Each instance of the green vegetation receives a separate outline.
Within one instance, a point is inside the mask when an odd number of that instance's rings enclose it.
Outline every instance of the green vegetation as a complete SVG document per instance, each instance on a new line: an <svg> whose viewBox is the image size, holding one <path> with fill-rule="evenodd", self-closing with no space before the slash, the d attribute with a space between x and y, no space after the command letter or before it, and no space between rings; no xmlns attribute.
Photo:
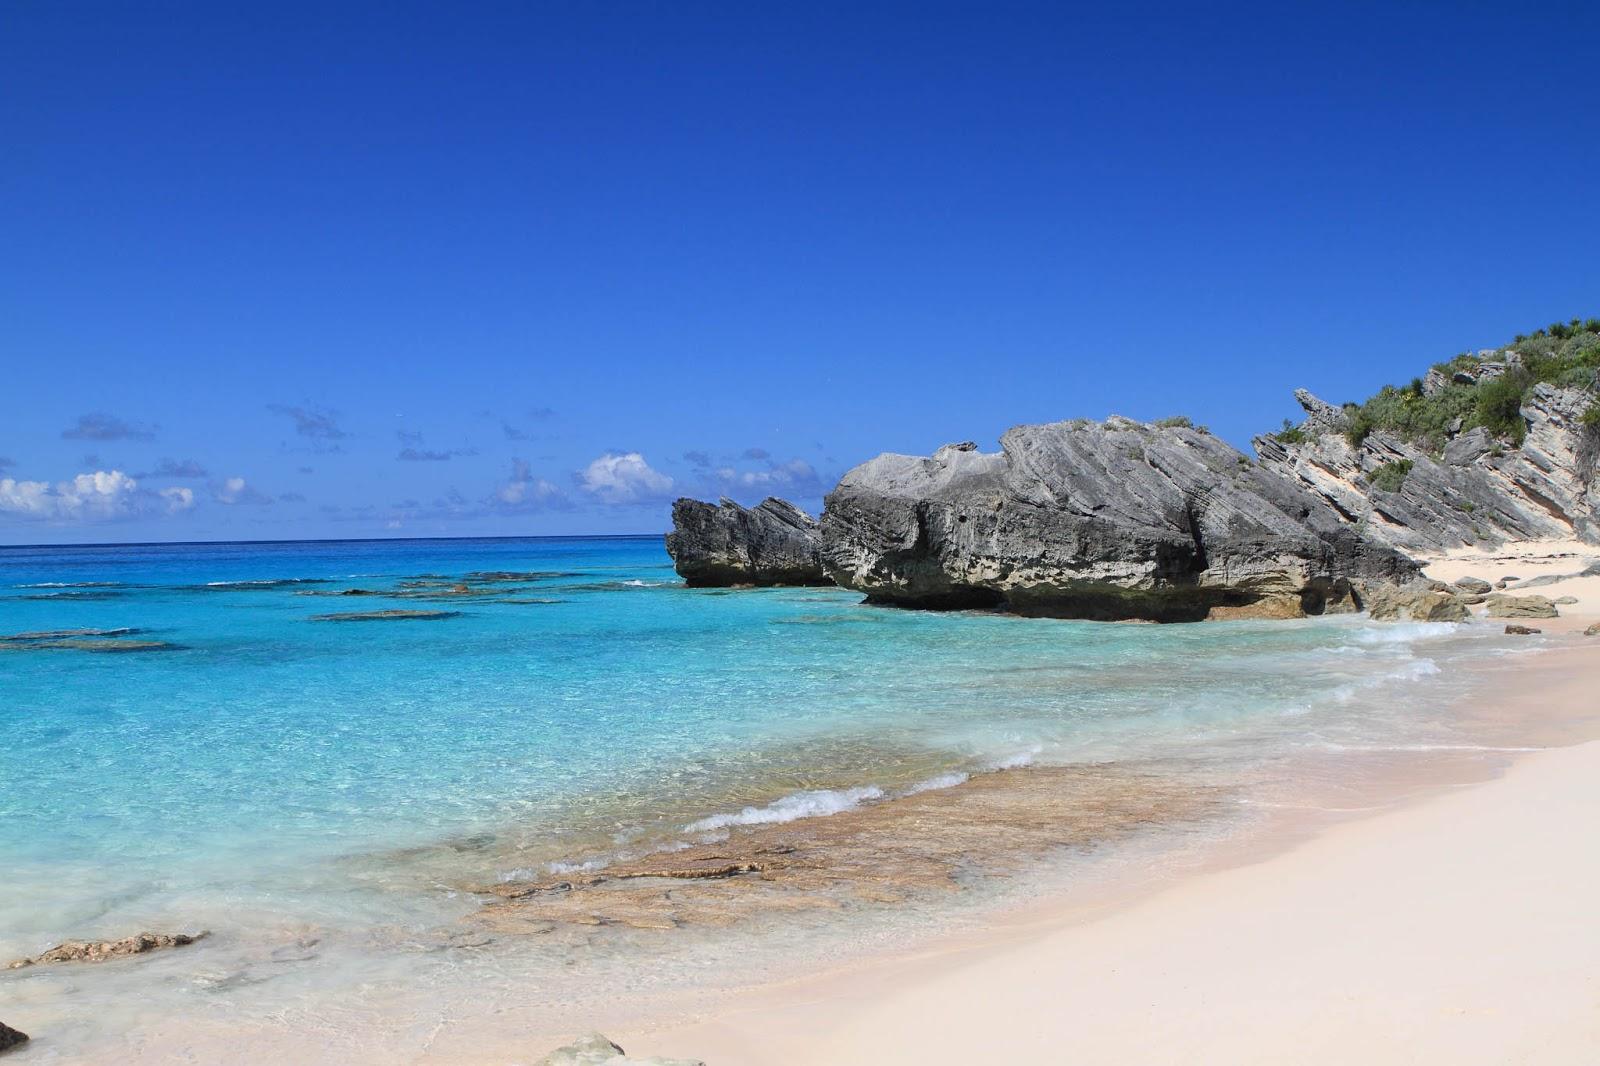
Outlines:
<svg viewBox="0 0 1600 1066"><path fill-rule="evenodd" d="M1387 492L1398 492L1414 465L1412 460L1404 459L1387 463L1379 467L1368 475L1367 480L1376 489Z"/></svg>
<svg viewBox="0 0 1600 1066"><path fill-rule="evenodd" d="M1271 436L1284 444L1294 444L1303 442L1308 438L1304 430L1294 424L1291 420L1286 418L1283 422L1282 429Z"/></svg>
<svg viewBox="0 0 1600 1066"><path fill-rule="evenodd" d="M1520 410L1533 386L1540 383L1600 392L1600 319L1592 318L1555 324L1517 338L1513 344L1486 354L1464 353L1434 367L1434 380L1443 379L1430 396L1424 393L1424 379L1414 378L1406 387L1387 386L1361 404L1345 404L1348 440L1358 447L1372 431L1381 430L1438 452L1454 431L1483 426L1497 440L1520 446L1527 429ZM1478 376L1485 364L1501 364L1503 372ZM1456 380L1457 372L1473 380Z"/></svg>
<svg viewBox="0 0 1600 1066"><path fill-rule="evenodd" d="M1193 421L1187 416L1179 415L1153 421L1151 425L1161 428L1193 428Z"/></svg>

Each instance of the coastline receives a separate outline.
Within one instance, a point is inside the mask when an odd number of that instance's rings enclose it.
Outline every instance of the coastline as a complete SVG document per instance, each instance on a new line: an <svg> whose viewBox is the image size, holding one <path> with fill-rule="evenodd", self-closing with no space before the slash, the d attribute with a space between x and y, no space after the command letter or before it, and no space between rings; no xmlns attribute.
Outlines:
<svg viewBox="0 0 1600 1066"><path fill-rule="evenodd" d="M1600 647L1566 645L1509 667L1483 697L1537 710L1554 746L1506 760L1487 780L1423 774L1377 811L1287 820L1243 849L1216 854L1204 869L1153 885L1076 900L1050 899L996 916L983 933L936 941L924 949L732 994L700 1017L612 1032L624 1046L651 1054L699 1057L712 1064L966 1063L975 1061L1258 1062L1589 1062L1600 1048L1600 937L1586 889L1600 873L1600 846L1579 828L1600 812L1600 748L1591 693L1600 676Z"/></svg>
<svg viewBox="0 0 1600 1066"><path fill-rule="evenodd" d="M1143 950L1147 965L1169 965L1152 928L1183 944L1216 922L1210 912L1162 919L1171 903L1201 897L1213 879L1258 870L1245 889L1272 903L1284 863L1357 825L1378 824L1493 780L1522 754L1600 736L1586 712L1600 642L1571 634L1589 619L1570 615L1547 624L1543 638L1501 636L1501 623L1384 625L1353 617L1291 624L1244 622L1150 630L1089 626L1096 640L1132 633L1233 650L1218 660L1151 655L1162 643L1137 642L1143 673L1165 662L1167 701L1195 671L1227 664L1268 634L1305 634L1267 647L1287 665L1343 630L1351 668L1294 674L1270 728L1291 743L1260 747L1253 719L1238 751L1202 716L1178 723L1178 746L1148 748L1153 758L1011 765L931 778L919 762L857 806L848 792L755 793L744 810L723 801L654 812L684 838L678 846L625 853L561 849L578 864L534 875L516 872L549 849L538 837L453 836L425 847L366 853L350 861L354 874L399 888L430 884L453 900L446 924L380 926L356 935L296 925L262 944L225 931L206 947L96 971L45 970L13 985L45 1038L34 1049L50 1059L51 1032L64 1035L95 1001L113 1040L56 1046L74 1061L241 1061L267 1054L311 1059L337 1047L344 1062L527 1063L589 1028L604 1031L636 1054L682 1056L711 1064L849 1062L858 1042L862 1061L971 1061L1002 1032L1037 1033L1092 1062L1131 1059L1056 1030L1075 1016L1008 1014L1006 1003L1029 1003L1040 982L1063 989L1053 998L1142 1031L1185 1007L1181 999L1136 1024L1115 983L1081 969L1086 958L1115 975ZM1211 958L1174 957L1197 974L1213 967L1222 977L1193 984L1209 999L1248 985L1226 975L1236 950L1217 946ZM962 1032L918 1053L918 1012L960 1019ZM1339 922L1283 920L1282 936L1339 938ZM1299 718L1301 690L1346 708L1330 718ZM1256 973L1282 964L1282 951L1270 940L1252 956ZM1023 674L1053 691L1071 690L1072 673ZM942 1004L937 997L971 979L990 991ZM1039 640L1087 623L1022 623ZM1454 641L1438 668L1414 641ZM1238 687L1205 709L1223 716L1249 691ZM95 1000L52 1000L82 978ZM1382 832L1394 852L1409 854L1411 831ZM1574 570L1570 554L1542 547L1549 568ZM848 800L823 817L806 817L814 799ZM1497 855L1497 840L1465 826L1468 841ZM1368 863L1367 878L1388 879L1393 858ZM1381 918L1417 903L1362 904ZM1536 805L1511 800L1517 817L1537 817ZM1014 1055L1056 1059L1057 1044ZM496 885L474 877L486 870L508 871ZM839 785L812 772L798 786ZM154 1010L143 992L174 993ZM1209 736L1201 758L1187 745Z"/></svg>

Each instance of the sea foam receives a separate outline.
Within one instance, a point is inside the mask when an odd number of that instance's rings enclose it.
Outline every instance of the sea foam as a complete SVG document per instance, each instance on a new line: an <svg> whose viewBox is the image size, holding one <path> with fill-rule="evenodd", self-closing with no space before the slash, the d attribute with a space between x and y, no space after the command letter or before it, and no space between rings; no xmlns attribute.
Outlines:
<svg viewBox="0 0 1600 1066"><path fill-rule="evenodd" d="M875 785L837 790L810 790L793 793L762 807L746 807L737 813L719 813L689 824L682 830L687 833L709 832L735 826L784 823L804 818L831 815L856 808L863 803L883 798L885 792Z"/></svg>

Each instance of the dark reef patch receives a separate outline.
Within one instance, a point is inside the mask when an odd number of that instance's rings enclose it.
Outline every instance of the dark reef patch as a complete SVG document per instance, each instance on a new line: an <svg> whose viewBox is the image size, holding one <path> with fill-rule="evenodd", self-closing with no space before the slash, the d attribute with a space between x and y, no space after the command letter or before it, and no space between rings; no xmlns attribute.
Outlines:
<svg viewBox="0 0 1600 1066"><path fill-rule="evenodd" d="M309 620L327 622L358 622L404 620L440 620L459 616L461 612L455 611L390 609L374 611L333 613L314 616Z"/></svg>

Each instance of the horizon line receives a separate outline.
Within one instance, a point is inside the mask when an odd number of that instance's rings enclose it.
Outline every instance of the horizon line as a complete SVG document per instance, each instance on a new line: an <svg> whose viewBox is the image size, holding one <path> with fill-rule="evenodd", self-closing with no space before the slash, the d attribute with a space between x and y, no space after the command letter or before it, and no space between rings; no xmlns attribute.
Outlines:
<svg viewBox="0 0 1600 1066"><path fill-rule="evenodd" d="M0 551L39 548L89 548L293 544L322 544L453 541L584 540L630 540L659 538L667 535L663 533L605 534L443 536L422 537L274 538L248 539L145 541L0 544Z"/></svg>

